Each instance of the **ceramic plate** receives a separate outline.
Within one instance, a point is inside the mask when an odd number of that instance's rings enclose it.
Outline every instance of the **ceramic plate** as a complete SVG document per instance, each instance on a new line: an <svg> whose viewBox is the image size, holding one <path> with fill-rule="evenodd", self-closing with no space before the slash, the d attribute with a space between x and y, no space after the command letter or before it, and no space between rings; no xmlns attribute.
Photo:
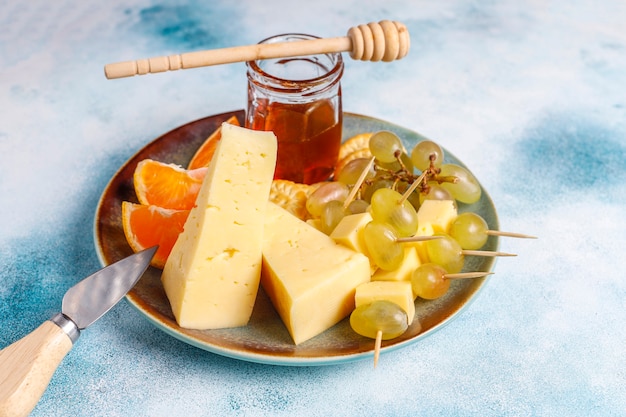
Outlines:
<svg viewBox="0 0 626 417"><path fill-rule="evenodd" d="M151 267L127 296L127 300L146 318L164 332L189 344L210 352L242 360L269 364L295 366L326 365L353 361L373 357L374 341L355 334L346 319L320 335L297 346L293 342L265 293L260 289L250 322L246 327L205 331L183 329L177 325L160 281L161 270ZM121 222L121 201L137 201L133 188L133 173L137 164L145 158L186 166L197 148L220 124L234 114L243 123L243 110L206 117L179 127L154 140L138 152L119 169L105 189L98 206L95 219L95 243L98 255L104 267L133 253L126 241ZM382 354L414 343L441 328L460 313L477 295L486 282L486 278L466 280L454 280L446 296L434 301L416 300L416 318L422 328L414 324L400 337L382 343ZM392 130L403 139L408 149L424 137L410 130L370 117L347 113L344 117L344 140L359 133L381 130ZM496 211L490 198L483 189L482 198L470 208L485 218L493 231L499 228ZM494 265L494 258L466 257L466 271L491 271ZM497 250L498 238L490 237L484 250ZM445 149L447 162L464 165ZM469 209L461 204L459 211Z"/></svg>

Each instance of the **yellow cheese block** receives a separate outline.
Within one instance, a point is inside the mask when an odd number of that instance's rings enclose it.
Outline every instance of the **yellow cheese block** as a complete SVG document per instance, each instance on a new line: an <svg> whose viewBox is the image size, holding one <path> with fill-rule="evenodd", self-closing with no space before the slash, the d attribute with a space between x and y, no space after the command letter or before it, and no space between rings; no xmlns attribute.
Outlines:
<svg viewBox="0 0 626 417"><path fill-rule="evenodd" d="M363 236L363 229L372 219L370 212L346 215L338 224L330 235L331 238L336 242L351 249L363 254L369 258L371 273L372 276L378 269L369 255Z"/></svg>
<svg viewBox="0 0 626 417"><path fill-rule="evenodd" d="M404 248L405 254L404 259L400 267L392 271L387 271L379 268L372 276L371 281L410 281L414 270L418 268L421 264L416 247L407 244Z"/></svg>
<svg viewBox="0 0 626 417"><path fill-rule="evenodd" d="M362 230L372 219L371 215L368 211L364 213L352 214L344 217L337 225L330 236L334 241L356 251L368 256L368 252L363 237Z"/></svg>
<svg viewBox="0 0 626 417"><path fill-rule="evenodd" d="M424 200L417 212L418 222L418 229L415 235L424 236L430 236L436 233L447 233L450 225L457 216L457 211L455 202L451 200Z"/></svg>
<svg viewBox="0 0 626 417"><path fill-rule="evenodd" d="M182 232L177 240L162 272L162 282L176 320L181 327L195 329L210 329L245 326L251 315L259 285L262 260L262 239L265 213L276 162L277 143L274 133L255 131L225 123L221 127L222 136L210 164L194 207L191 211Z"/></svg>
<svg viewBox="0 0 626 417"><path fill-rule="evenodd" d="M402 308L407 314L407 318L409 326L413 322L415 315L415 307L411 283L408 281L372 281L360 285L356 288L355 297L355 306L358 307L375 301L382 300L393 302Z"/></svg>
<svg viewBox="0 0 626 417"><path fill-rule="evenodd" d="M457 216L457 212L456 203L451 200L424 200L417 212L418 220L418 229L415 235L422 236L431 236L437 233L447 233L450 226ZM429 263L426 247L426 242L415 242L410 244L416 248L421 263Z"/></svg>
<svg viewBox="0 0 626 417"><path fill-rule="evenodd" d="M328 236L270 202L267 207L263 249L263 269L261 283L288 330L295 344L299 344L323 332L337 323L350 314L355 307L354 303L355 287L370 280L370 269L368 257L336 243Z"/></svg>

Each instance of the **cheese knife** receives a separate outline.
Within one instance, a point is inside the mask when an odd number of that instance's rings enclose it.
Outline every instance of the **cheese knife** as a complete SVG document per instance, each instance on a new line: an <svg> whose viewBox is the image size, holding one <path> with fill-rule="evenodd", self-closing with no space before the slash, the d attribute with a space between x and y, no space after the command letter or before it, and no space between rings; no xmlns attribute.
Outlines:
<svg viewBox="0 0 626 417"><path fill-rule="evenodd" d="M0 417L9 417L26 416L31 412L46 389L53 375L60 363L80 336L80 331L88 327L118 303L136 283L147 269L157 247L152 247L125 258L98 271L79 282L67 291L63 298L61 311L43 323L31 333L0 351Z"/></svg>

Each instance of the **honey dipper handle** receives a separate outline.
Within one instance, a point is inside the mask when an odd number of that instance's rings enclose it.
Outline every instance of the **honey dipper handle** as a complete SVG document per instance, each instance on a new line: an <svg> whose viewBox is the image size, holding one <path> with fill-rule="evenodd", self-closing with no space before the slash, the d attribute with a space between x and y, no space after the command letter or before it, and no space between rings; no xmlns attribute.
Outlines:
<svg viewBox="0 0 626 417"><path fill-rule="evenodd" d="M329 38L290 42L282 42L270 44L259 44L218 49L185 53L177 55L150 58L109 64L105 66L105 74L107 78L112 79L182 69L187 69L239 62L285 57L326 53L350 51L352 42L346 36L336 38Z"/></svg>
<svg viewBox="0 0 626 417"><path fill-rule="evenodd" d="M108 64L104 68L106 78L112 79L183 69L188 69L223 64L274 58L301 56L328 53L350 52L353 59L376 61L390 61L403 58L408 52L409 46L409 38L408 31L402 23L384 20L378 23L371 23L351 28L345 37L326 38L288 42L249 45L211 50L201 51Z"/></svg>

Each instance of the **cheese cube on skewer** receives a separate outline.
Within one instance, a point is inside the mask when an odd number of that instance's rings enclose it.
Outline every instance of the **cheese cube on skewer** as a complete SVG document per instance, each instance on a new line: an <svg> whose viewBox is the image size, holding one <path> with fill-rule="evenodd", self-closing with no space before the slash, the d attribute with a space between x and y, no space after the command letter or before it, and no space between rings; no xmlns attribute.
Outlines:
<svg viewBox="0 0 626 417"><path fill-rule="evenodd" d="M414 300L411 283L408 281L372 281L367 283L362 284L356 288L355 297L355 306L357 307L377 301L382 300L393 302L402 308L407 314L407 318L409 326L413 322L415 315L415 309Z"/></svg>

